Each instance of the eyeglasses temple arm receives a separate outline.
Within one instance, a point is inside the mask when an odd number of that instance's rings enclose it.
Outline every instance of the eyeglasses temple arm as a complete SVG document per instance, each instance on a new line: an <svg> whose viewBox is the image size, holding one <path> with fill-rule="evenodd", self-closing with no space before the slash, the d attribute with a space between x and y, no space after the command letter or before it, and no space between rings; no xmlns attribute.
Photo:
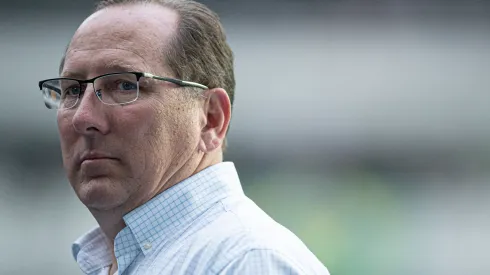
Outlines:
<svg viewBox="0 0 490 275"><path fill-rule="evenodd" d="M198 83L187 81L177 79L162 77L156 76L152 74L148 73L144 73L143 76L155 79L166 81L182 86L188 86L195 87L207 90L207 89L210 89L206 86Z"/></svg>

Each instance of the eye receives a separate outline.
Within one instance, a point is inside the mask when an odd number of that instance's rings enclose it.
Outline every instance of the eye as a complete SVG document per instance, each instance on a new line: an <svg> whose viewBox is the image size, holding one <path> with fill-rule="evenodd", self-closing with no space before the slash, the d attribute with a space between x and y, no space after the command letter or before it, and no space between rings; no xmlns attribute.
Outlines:
<svg viewBox="0 0 490 275"><path fill-rule="evenodd" d="M79 86L71 86L64 90L64 95L67 96L65 95L72 96L78 96L81 92L81 90Z"/></svg>
<svg viewBox="0 0 490 275"><path fill-rule="evenodd" d="M135 90L137 89L137 85L138 84L127 81L123 81L119 83L118 84L118 90L125 91L130 91Z"/></svg>

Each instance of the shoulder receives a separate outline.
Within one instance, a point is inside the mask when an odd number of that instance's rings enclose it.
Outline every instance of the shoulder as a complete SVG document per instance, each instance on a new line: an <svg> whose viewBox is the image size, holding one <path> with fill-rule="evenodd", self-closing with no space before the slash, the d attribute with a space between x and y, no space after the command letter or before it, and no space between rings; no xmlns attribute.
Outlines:
<svg viewBox="0 0 490 275"><path fill-rule="evenodd" d="M211 271L212 274L272 274L276 273L283 274L328 274L327 270L323 265L309 250L297 236L275 221L248 199L243 200L235 200L223 201L223 206L226 210L225 214L221 215L208 226L193 236L193 244L195 253L191 253L197 258L208 263L207 272Z"/></svg>
<svg viewBox="0 0 490 275"><path fill-rule="evenodd" d="M240 256L234 259L222 268L214 270L213 274L221 274L225 275L240 274L287 274L296 275L316 274L329 275L328 271L322 264L311 260L313 259L302 259L294 258L279 250L267 248L255 248L247 251Z"/></svg>

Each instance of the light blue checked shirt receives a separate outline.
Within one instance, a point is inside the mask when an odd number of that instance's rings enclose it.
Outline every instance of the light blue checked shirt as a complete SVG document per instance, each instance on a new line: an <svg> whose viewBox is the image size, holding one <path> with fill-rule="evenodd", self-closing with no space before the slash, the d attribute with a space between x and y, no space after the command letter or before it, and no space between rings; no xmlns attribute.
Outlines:
<svg viewBox="0 0 490 275"><path fill-rule="evenodd" d="M127 226L119 232L115 239L114 249L118 267L117 275L144 274L170 274L174 275L185 274L305 274L330 274L322 264L294 234L276 222L244 195L233 163L225 162L210 167L168 189L123 217ZM72 247L73 255L84 274L94 275L108 275L111 262L111 250L100 228L95 228L77 240Z"/></svg>

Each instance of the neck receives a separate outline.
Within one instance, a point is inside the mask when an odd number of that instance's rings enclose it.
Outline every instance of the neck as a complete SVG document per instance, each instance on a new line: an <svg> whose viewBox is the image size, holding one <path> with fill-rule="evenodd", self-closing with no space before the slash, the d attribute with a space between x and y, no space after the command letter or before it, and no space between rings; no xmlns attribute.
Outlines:
<svg viewBox="0 0 490 275"><path fill-rule="evenodd" d="M217 153L207 154L202 154L201 157L196 160L189 160L160 182L160 188L151 194L147 195L145 200L134 206L130 207L123 205L113 209L103 210L89 208L90 211L106 236L109 247L112 248L113 265L111 268L117 267L117 262L114 253L114 243L117 235L126 225L123 219L124 215L125 215L134 209L144 204L157 195L163 192L167 189L177 184L187 178L199 172L212 165L222 162L222 152Z"/></svg>

